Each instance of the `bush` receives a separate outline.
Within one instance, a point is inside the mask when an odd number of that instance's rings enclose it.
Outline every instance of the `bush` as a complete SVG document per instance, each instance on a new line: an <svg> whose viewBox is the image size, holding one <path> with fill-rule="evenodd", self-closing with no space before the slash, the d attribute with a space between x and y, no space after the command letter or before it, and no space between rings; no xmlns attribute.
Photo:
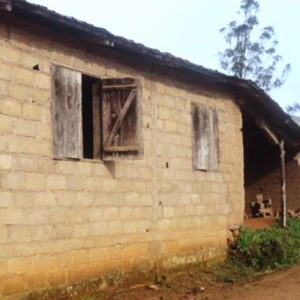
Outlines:
<svg viewBox="0 0 300 300"><path fill-rule="evenodd" d="M300 219L289 219L287 223L287 228L285 229L280 228L278 224L271 228L253 231L241 226L240 235L236 242L231 246L229 254L229 259L232 263L236 263L244 265L257 271L275 269L279 267L285 266L300 262Z"/></svg>

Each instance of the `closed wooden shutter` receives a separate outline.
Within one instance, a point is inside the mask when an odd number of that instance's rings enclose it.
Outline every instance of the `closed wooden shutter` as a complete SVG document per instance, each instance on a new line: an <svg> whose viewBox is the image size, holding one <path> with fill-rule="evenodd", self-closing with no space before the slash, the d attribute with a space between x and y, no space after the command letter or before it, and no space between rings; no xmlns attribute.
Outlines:
<svg viewBox="0 0 300 300"><path fill-rule="evenodd" d="M116 78L112 79L106 79L102 80L102 117L103 147L102 151L103 156L103 160L111 160L122 159L130 157L137 157L142 153L141 136L141 119L140 86L138 80L133 78Z"/></svg>
<svg viewBox="0 0 300 300"><path fill-rule="evenodd" d="M54 156L57 158L74 158L78 159L82 157L82 123L81 100L82 96L81 85L81 73L61 67L55 66L53 72L53 101L52 105L53 119L53 138Z"/></svg>
<svg viewBox="0 0 300 300"><path fill-rule="evenodd" d="M193 134L193 168L200 170L219 170L219 141L218 122L218 118L217 113L215 110L198 105L193 105L192 108Z"/></svg>

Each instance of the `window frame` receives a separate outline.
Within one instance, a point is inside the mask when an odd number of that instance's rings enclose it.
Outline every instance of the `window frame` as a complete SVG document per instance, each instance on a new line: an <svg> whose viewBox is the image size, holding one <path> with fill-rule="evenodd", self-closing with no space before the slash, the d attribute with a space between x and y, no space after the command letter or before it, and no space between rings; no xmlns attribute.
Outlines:
<svg viewBox="0 0 300 300"><path fill-rule="evenodd" d="M136 114L136 123L133 125L136 126L136 138L138 141L138 147L137 151L132 151L127 155L110 155L105 157L104 153L103 128L103 112L102 108L103 100L103 92L102 85L105 80L120 80L124 77L117 77L113 78L101 77L74 69L72 68L57 64L52 64L52 68L51 76L52 80L51 93L51 111L53 147L52 153L54 159L99 161L114 161L128 159L132 160L137 159L142 159L143 155L143 145L142 122L143 117L142 112L142 81L140 77L126 77L133 80L136 84L136 96L134 100L136 108L135 112ZM62 156L56 148L56 129L57 123L56 118L57 96L56 92L57 88L55 75L57 70L66 70L76 73L80 75L80 85L82 91L83 87L83 76L89 77L99 81L98 87L99 97L99 108L100 110L98 118L101 123L99 129L99 135L98 140L100 143L98 153L95 157L95 148L93 154L93 158L84 157L83 148L84 148L83 131L83 117L82 104L84 100L82 92L80 94L77 98L80 97L80 123L81 143L78 143L80 149L77 156L71 156L64 153ZM92 92L94 98L95 89L92 85ZM95 104L93 99L93 105L93 109ZM93 114L93 123L95 117ZM96 139L94 135L92 139Z"/></svg>

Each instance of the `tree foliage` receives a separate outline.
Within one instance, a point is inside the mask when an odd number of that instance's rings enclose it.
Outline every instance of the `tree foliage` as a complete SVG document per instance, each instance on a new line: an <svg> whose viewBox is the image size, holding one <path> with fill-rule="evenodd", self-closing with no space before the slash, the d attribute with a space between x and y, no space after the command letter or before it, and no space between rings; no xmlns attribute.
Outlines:
<svg viewBox="0 0 300 300"><path fill-rule="evenodd" d="M267 92L282 85L285 81L287 75L291 68L289 63L282 68L280 77L275 75L278 68L278 63L282 60L282 56L276 53L278 42L275 37L275 32L273 26L268 26L263 28L254 40L255 30L259 23L257 16L260 6L259 2L255 0L241 0L239 12L242 18L242 22L233 21L219 31L224 35L226 41L230 46L222 52L219 52L219 58L221 66L224 70L240 78L250 79Z"/></svg>
<svg viewBox="0 0 300 300"><path fill-rule="evenodd" d="M300 105L299 103L295 103L286 107L287 112L291 114L296 114L294 113L300 112Z"/></svg>

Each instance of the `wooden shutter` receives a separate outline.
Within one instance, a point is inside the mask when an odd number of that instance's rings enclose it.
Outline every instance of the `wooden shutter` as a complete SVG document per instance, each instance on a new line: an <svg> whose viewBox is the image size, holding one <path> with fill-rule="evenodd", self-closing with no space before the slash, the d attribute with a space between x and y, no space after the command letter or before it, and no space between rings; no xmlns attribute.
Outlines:
<svg viewBox="0 0 300 300"><path fill-rule="evenodd" d="M103 160L109 160L122 159L130 157L137 157L142 153L141 138L141 121L140 86L138 80L131 78L116 78L112 79L106 79L102 80L102 109L103 155Z"/></svg>
<svg viewBox="0 0 300 300"><path fill-rule="evenodd" d="M77 159L82 157L82 123L81 100L82 95L81 86L81 73L61 67L55 66L53 73L53 105L52 109L53 115L53 136L54 156L57 158L75 158Z"/></svg>
<svg viewBox="0 0 300 300"><path fill-rule="evenodd" d="M219 144L218 121L217 111L197 105L193 105L192 108L193 135L193 165L194 169L203 170L219 170Z"/></svg>

